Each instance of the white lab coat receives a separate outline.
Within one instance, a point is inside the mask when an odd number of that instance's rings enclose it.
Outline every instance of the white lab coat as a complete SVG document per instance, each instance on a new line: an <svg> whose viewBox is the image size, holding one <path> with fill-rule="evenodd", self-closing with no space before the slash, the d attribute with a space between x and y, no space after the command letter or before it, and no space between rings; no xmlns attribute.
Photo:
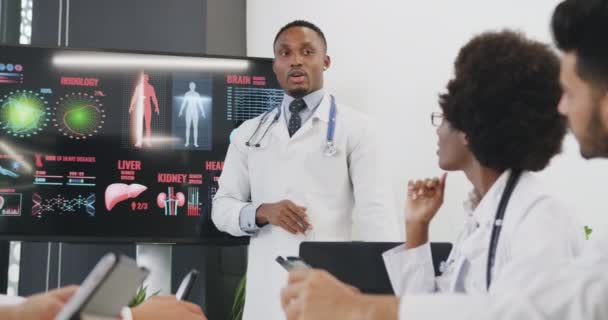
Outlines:
<svg viewBox="0 0 608 320"><path fill-rule="evenodd" d="M409 295L401 297L399 316L398 320L511 320L515 319L538 320L603 320L608 319L608 278L605 273L608 268L608 237L597 241L591 240L582 253L575 261L568 263L553 262L540 255L537 260L529 263L542 266L535 270L529 269L528 275L520 272L504 278L497 285L501 289L493 289L490 294L482 295L449 294L441 295Z"/></svg>
<svg viewBox="0 0 608 320"><path fill-rule="evenodd" d="M507 207L496 252L496 258L492 275L492 285L498 281L513 268L522 269L533 268L541 271L547 268L546 264L526 265L522 262L541 256L549 261L570 261L580 254L585 239L583 226L573 216L570 209L545 191L538 178L532 172L524 172L514 190ZM486 272L489 246L495 214L511 171L507 171L500 176L474 210L467 218L464 229L455 243L441 276L435 277L429 243L407 251L401 246L386 252L383 256L393 288L398 295L440 292L441 293L457 293L482 294L486 293Z"/></svg>
<svg viewBox="0 0 608 320"><path fill-rule="evenodd" d="M326 138L330 105L330 99L327 93L310 119L290 139L283 115L268 132L259 149L244 146L258 125L261 117L247 121L240 126L229 148L213 205L212 218L217 228L235 236L247 236L240 228L239 219L241 209L251 202L256 208L263 203L271 203L287 199L306 207L313 229L305 235L293 235L279 227L267 225L251 237L248 256L247 281L244 320L272 320L285 318L280 306L280 289L286 285L287 272L274 261L277 256L297 256L300 242L305 241L352 241L353 230L362 237L357 240L390 241L398 238L395 210L391 206L393 199L380 142L376 136L377 132L366 117L344 105L338 103L334 140L339 152L331 158L323 154ZM278 110L274 110L268 118L269 124ZM267 124L263 124L259 131L264 132ZM252 141L257 143L258 135Z"/></svg>

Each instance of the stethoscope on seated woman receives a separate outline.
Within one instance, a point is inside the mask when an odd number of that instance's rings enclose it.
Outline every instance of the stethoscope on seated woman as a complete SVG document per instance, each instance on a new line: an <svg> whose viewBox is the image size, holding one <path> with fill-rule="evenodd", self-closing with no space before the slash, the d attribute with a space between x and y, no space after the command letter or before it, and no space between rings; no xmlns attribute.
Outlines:
<svg viewBox="0 0 608 320"><path fill-rule="evenodd" d="M264 138L271 127L279 121L281 114L281 106L276 106L265 112L255 130L245 144L247 147L251 147L255 149L261 148L261 142ZM324 155L329 157L333 156L337 153L337 149L334 143L334 136L337 110L334 96L330 95L331 104L329 114L329 120L325 146L323 152ZM261 137L253 144L251 143L261 127L265 123L269 116L276 108L278 110L272 121L266 127Z"/></svg>
<svg viewBox="0 0 608 320"><path fill-rule="evenodd" d="M504 219L505 212L510 199L513 192L522 174L522 170L518 169L512 169L507 181L505 188L503 191L499 204L496 211L494 220L492 227L491 235L488 252L488 256L486 268L486 289L489 290L492 280L492 274L496 258L496 253ZM440 263L440 272L444 273L450 264L454 263L454 259L450 259L450 261L444 261Z"/></svg>

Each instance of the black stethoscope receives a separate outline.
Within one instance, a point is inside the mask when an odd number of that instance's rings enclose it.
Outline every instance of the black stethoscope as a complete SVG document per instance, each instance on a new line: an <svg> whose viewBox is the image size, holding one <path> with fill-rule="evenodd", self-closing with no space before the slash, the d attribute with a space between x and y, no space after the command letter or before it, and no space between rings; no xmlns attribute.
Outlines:
<svg viewBox="0 0 608 320"><path fill-rule="evenodd" d="M272 126L279 121L281 114L281 106L276 106L265 112L255 130L250 137L245 143L246 147L251 147L255 149L261 148L261 142L264 138ZM323 152L325 156L331 157L337 153L337 148L334 143L335 126L337 109L335 99L333 95L330 95L331 104L329 114L329 120L325 146ZM256 143L252 144L252 141L262 126L266 121L270 115L276 108L277 112L270 123L266 127L261 137L257 141Z"/></svg>
<svg viewBox="0 0 608 320"><path fill-rule="evenodd" d="M504 190L498 207L496 213L492 230L488 255L486 274L486 281L487 289L489 290L492 278L492 271L494 266L497 246L501 231L505 212L508 203L514 189L521 175L521 170L513 170L510 175Z"/></svg>

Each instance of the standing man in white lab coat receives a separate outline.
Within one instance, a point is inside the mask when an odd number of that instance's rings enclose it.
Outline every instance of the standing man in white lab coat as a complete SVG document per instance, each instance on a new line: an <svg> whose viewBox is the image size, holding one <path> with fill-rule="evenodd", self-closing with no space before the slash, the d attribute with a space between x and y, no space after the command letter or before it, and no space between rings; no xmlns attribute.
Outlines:
<svg viewBox="0 0 608 320"><path fill-rule="evenodd" d="M356 240L389 241L397 239L396 214L390 205L393 201L381 143L374 128L366 116L340 103L323 89L323 72L330 67L330 58L327 54L327 43L323 32L312 23L297 20L281 28L275 37L273 69L279 82L285 93L281 106L242 124L228 150L218 190L213 203L212 218L218 229L236 236L250 236L244 320L274 320L285 319L280 304L280 290L287 282L287 273L274 261L277 256L297 256L299 244L303 241L341 241Z"/></svg>
<svg viewBox="0 0 608 320"><path fill-rule="evenodd" d="M562 265L556 264L539 257L539 263L551 265L541 272L536 272L536 277L532 281L522 282L518 276L506 277L501 290L489 295L407 295L400 298L364 295L354 291L328 274L319 270L297 271L290 274L289 285L282 293L283 308L291 315L288 320L340 320L363 319L386 320L430 320L489 319L496 320L519 319L535 320L608 319L608 276L608 238L593 241L576 261ZM608 158L608 38L605 33L608 28L608 0L564 0L555 10L552 21L553 34L558 47L562 50L560 80L563 91L558 109L561 114L567 117L572 132L579 142L581 154L586 158ZM524 275L525 280L531 279Z"/></svg>

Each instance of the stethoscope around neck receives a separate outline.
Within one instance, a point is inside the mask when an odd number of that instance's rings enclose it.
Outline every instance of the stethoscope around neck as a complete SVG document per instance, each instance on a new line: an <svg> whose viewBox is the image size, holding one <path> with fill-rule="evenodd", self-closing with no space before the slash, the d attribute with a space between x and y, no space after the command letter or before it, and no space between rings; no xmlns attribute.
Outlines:
<svg viewBox="0 0 608 320"><path fill-rule="evenodd" d="M488 252L488 256L486 268L486 289L489 290L492 282L492 274L496 259L496 253L505 215L506 209L512 194L522 174L522 170L517 169L513 169L510 174L496 211L494 221L493 221ZM447 272L448 266L454 263L454 259L450 257L449 261L441 261L439 268L441 273Z"/></svg>
<svg viewBox="0 0 608 320"><path fill-rule="evenodd" d="M491 234L486 271L486 289L489 291L492 280L492 274L496 258L496 252L503 224L505 214L507 206L515 187L517 184L522 174L522 170L517 169L513 169L510 174L498 206L495 216Z"/></svg>
<svg viewBox="0 0 608 320"><path fill-rule="evenodd" d="M279 121L281 114L281 110L280 106L276 106L265 112L253 133L245 143L246 146L255 149L259 149L263 146L261 144L271 127ZM330 99L331 103L329 113L329 119L326 137L326 141L323 152L324 155L330 157L335 155L338 151L334 141L337 108L334 96L330 94ZM263 125L269 118L271 114L276 108L277 112L272 119L272 120L266 127L260 138L254 144L252 142Z"/></svg>

